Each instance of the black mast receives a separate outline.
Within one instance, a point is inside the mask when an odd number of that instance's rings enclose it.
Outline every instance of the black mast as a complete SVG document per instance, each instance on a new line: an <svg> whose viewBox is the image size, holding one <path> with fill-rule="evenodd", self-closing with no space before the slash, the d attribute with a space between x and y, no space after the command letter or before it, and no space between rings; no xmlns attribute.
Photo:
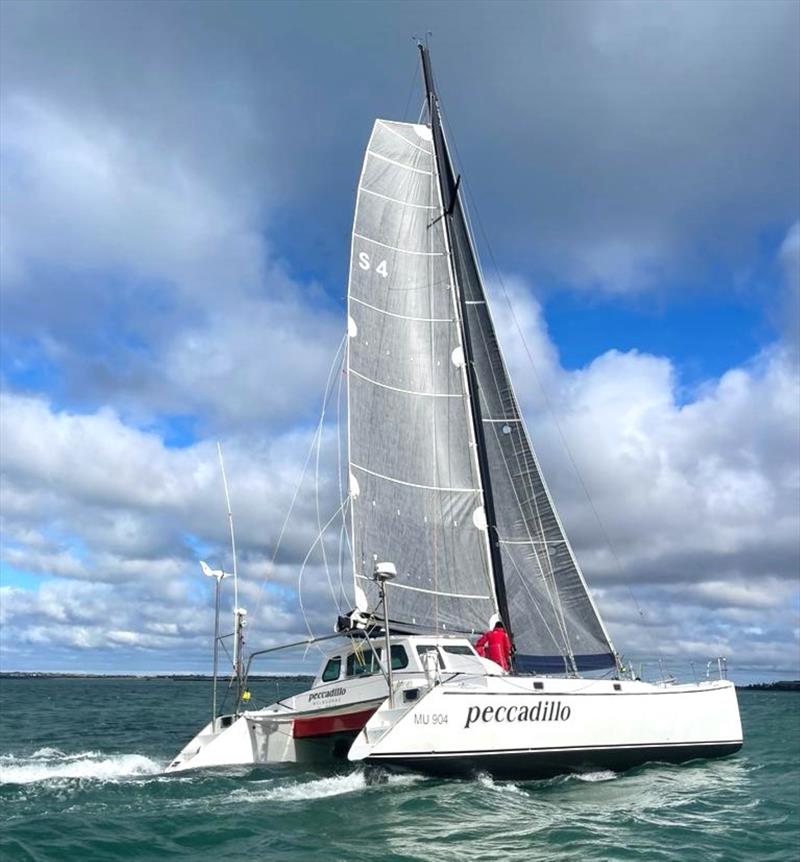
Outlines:
<svg viewBox="0 0 800 862"><path fill-rule="evenodd" d="M500 615L513 645L513 637L507 599L492 489L479 396L479 388L473 357L473 351L468 319L468 310L463 291L458 284L456 290L460 311L462 338L466 364L467 379L476 444L480 477L483 490L484 502L494 583ZM454 277L458 278L456 250L452 227L453 214L458 202L458 189L460 178L455 177L444 137L427 47L421 41L418 46L420 52L429 114L443 208L443 220L453 261Z"/></svg>

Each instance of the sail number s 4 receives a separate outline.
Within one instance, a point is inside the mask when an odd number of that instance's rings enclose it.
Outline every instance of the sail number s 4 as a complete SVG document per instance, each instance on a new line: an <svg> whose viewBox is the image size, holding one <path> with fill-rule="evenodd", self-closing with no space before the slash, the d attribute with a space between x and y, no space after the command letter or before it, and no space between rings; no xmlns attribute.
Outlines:
<svg viewBox="0 0 800 862"><path fill-rule="evenodd" d="M448 724L448 715L439 713L418 713L414 715L414 723L417 725L443 725Z"/></svg>
<svg viewBox="0 0 800 862"><path fill-rule="evenodd" d="M366 272L372 269L372 262L369 254L363 251L358 253L358 259L359 267ZM388 271L387 262L385 259L380 261L374 269L375 272L384 278L388 277Z"/></svg>

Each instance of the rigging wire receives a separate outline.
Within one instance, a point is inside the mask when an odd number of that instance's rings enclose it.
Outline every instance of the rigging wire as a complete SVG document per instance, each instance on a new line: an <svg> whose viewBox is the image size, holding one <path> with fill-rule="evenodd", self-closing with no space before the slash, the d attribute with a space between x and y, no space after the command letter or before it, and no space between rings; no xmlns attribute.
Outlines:
<svg viewBox="0 0 800 862"><path fill-rule="evenodd" d="M349 497L342 501L340 505L321 529L308 551L301 565L298 577L298 601L305 624L311 638L313 639L314 635L310 625L303 601L302 592L302 579L308 562L316 546L323 537L325 532L328 528L338 517L340 513L349 501ZM322 648L317 644L308 643L307 649L313 645L318 649L323 652Z"/></svg>
<svg viewBox="0 0 800 862"><path fill-rule="evenodd" d="M415 91L420 74L420 69L419 64L415 63L414 66L414 71L409 89L407 98L404 110L401 116L404 122L409 115L409 111L414 91Z"/></svg>
<svg viewBox="0 0 800 862"><path fill-rule="evenodd" d="M345 425L342 420L341 402L342 398L343 382L346 378L347 368L343 366L338 382L336 404L337 446L337 470L339 499L345 499L345 493L343 483L344 476L342 450L342 430ZM342 600L342 604L346 606L348 602L344 581L344 550L346 546L352 556L352 550L349 533L347 529L347 509L343 509L342 514L342 521L339 534L338 561L340 595ZM347 470L349 474L349 459L347 459ZM345 352L349 353L349 343ZM344 361L347 362L347 354Z"/></svg>
<svg viewBox="0 0 800 862"><path fill-rule="evenodd" d="M321 531L321 519L319 485L319 468L326 409L328 400L332 392L331 386L335 369L341 370L343 358L342 352L346 343L347 335L346 332L340 343L333 360L326 383L325 392L318 425L314 482L317 525ZM341 607L336 597L325 548L324 540L320 545L324 569L334 604L341 613ZM341 378L338 374L336 379L340 384Z"/></svg>
<svg viewBox="0 0 800 862"><path fill-rule="evenodd" d="M295 507L308 470L309 465L314 454L320 431L319 423L317 429L311 441L300 476L294 491L292 499L278 535L270 561L269 567L270 571L273 569L290 519ZM269 571L262 580L257 598L256 608L253 617L257 619L262 605ZM340 343L331 366L334 368L346 338L346 334ZM326 402L330 394L327 390L323 395L322 411L324 412Z"/></svg>

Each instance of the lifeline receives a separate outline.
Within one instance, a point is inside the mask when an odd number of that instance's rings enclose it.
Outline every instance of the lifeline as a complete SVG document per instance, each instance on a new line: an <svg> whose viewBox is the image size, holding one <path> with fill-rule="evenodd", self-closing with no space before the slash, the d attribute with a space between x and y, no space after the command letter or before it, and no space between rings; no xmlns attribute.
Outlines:
<svg viewBox="0 0 800 862"><path fill-rule="evenodd" d="M492 722L559 721L567 721L571 716L571 707L562 705L560 701L545 701L538 701L533 707L523 706L487 706L483 708L476 706L469 707L464 728L468 728L477 721L484 723Z"/></svg>

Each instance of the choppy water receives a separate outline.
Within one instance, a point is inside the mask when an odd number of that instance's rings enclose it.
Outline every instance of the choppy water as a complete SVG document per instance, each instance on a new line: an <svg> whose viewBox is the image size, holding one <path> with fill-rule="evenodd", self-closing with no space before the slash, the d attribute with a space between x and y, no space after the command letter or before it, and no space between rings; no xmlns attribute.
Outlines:
<svg viewBox="0 0 800 862"><path fill-rule="evenodd" d="M358 768L312 769L306 767L240 768L220 772L164 777L160 770L208 717L208 687L205 683L156 680L0 680L0 858L4 860L204 860L253 859L286 862L343 859L373 862L482 860L681 860L797 860L800 834L800 694L740 692L746 747L730 758L675 766L654 764L622 774L602 772L543 781L503 783L485 777L469 781L448 781L417 776L396 776L375 784ZM273 699L276 683L261 683L260 701Z"/></svg>

